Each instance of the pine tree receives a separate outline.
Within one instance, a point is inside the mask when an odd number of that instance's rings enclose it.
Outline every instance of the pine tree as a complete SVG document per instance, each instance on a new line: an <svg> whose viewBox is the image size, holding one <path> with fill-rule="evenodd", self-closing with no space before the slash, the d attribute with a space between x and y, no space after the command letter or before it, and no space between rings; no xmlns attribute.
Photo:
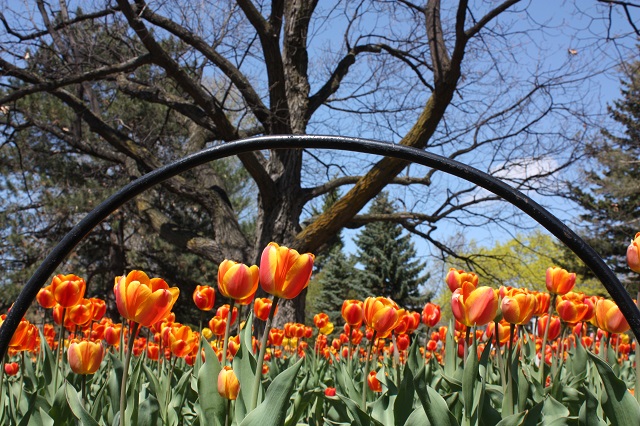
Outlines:
<svg viewBox="0 0 640 426"><path fill-rule="evenodd" d="M573 198L586 212L580 216L586 227L586 239L617 273L628 273L625 255L630 240L640 229L640 73L637 62L632 68L635 70L622 85L622 98L609 107L610 116L625 129L623 134L617 134L613 131L603 131L601 140L594 142L588 151L589 157L597 161L599 168L585 171L587 186L577 183L570 185L570 192Z"/></svg>
<svg viewBox="0 0 640 426"><path fill-rule="evenodd" d="M403 308L418 310L428 297L421 293L421 287L429 277L422 273L426 266L416 258L416 251L409 235L404 235L401 225L388 221L375 221L366 225L356 238L358 262L362 265L363 269L359 274L359 281L362 287L366 289L366 296L388 296ZM395 206L389 200L386 192L382 192L373 202L368 214L388 215L395 212Z"/></svg>

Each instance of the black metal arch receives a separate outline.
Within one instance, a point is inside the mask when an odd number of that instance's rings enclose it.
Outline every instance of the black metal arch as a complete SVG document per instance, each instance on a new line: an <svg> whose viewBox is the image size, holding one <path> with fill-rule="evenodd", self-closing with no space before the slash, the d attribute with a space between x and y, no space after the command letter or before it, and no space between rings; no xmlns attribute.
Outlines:
<svg viewBox="0 0 640 426"><path fill-rule="evenodd" d="M627 320L636 338L640 338L640 312L618 279L594 249L552 214L526 195L512 188L502 181L472 167L450 159L414 148L371 140L333 136L295 135L256 137L223 144L193 154L151 172L130 183L115 193L89 213L62 239L46 258L23 288L0 329L0 360L6 353L10 340L20 321L42 287L62 261L89 232L123 204L149 188L185 171L208 162L230 156L257 150L309 148L354 151L392 157L434 168L476 184L510 202L539 223L577 254L601 281Z"/></svg>

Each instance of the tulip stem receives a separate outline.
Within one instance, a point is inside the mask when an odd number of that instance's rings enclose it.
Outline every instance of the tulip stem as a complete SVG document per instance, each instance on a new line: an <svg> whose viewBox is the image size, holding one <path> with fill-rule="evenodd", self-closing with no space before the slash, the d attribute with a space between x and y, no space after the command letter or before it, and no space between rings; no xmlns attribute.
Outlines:
<svg viewBox="0 0 640 426"><path fill-rule="evenodd" d="M546 382L545 367L545 360L546 344L548 336L551 323L551 317L553 309L555 305L557 295L553 294L551 298L547 314L547 320L545 328L544 335L541 348L541 354L539 375L540 383L544 390Z"/></svg>
<svg viewBox="0 0 640 426"><path fill-rule="evenodd" d="M500 372L503 391L506 391L506 377L504 369L501 349L499 331L499 321L495 319L494 324L494 339L495 345L496 355L498 366Z"/></svg>
<svg viewBox="0 0 640 426"><path fill-rule="evenodd" d="M258 399L260 384L261 386L263 364L266 351L267 341L272 322L277 306L279 299L278 297L274 296L267 320L265 326L261 340L260 351L258 356L254 382L252 392L251 404L248 411L249 412L256 408Z"/></svg>
<svg viewBox="0 0 640 426"><path fill-rule="evenodd" d="M193 375L197 378L200 368L202 365L202 353L203 345L202 345L204 338L202 334L203 327L204 311L200 310L199 329L198 349L196 358L195 365L193 372Z"/></svg>
<svg viewBox="0 0 640 426"><path fill-rule="evenodd" d="M125 426L126 393L126 389L128 374L129 366L133 349L135 338L139 325L137 322L133 322L130 328L130 335L128 345L128 349L125 358L121 385L120 402L120 426Z"/></svg>
<svg viewBox="0 0 640 426"><path fill-rule="evenodd" d="M469 347L468 348L469 343L471 328L472 327L467 327L465 335L463 349L464 347L463 354L463 366L466 365L468 355Z"/></svg>
<svg viewBox="0 0 640 426"><path fill-rule="evenodd" d="M225 331L223 343L222 358L222 368L226 365L227 358L227 354L228 342L231 324L232 318L233 309L235 304L235 300L232 300L229 306L229 310L227 316L225 327Z"/></svg>
<svg viewBox="0 0 640 426"><path fill-rule="evenodd" d="M365 363L365 367L363 373L363 383L362 392L361 409L366 412L366 395L367 383L369 372L370 362L370 358L375 341L376 337L376 332L375 330L370 341L368 346L367 353Z"/></svg>
<svg viewBox="0 0 640 426"><path fill-rule="evenodd" d="M64 330L65 332L64 324L66 312L66 308L62 308L61 322L60 324L58 340L58 345L56 349L56 362L60 368L56 371L54 383L54 395L57 391L58 387L58 374L61 373L64 379L64 365L62 359L64 355L64 349L63 351L64 341Z"/></svg>
<svg viewBox="0 0 640 426"><path fill-rule="evenodd" d="M82 375L81 384L81 403L84 408L86 408L86 400L87 402L86 395L86 374L84 374Z"/></svg>
<svg viewBox="0 0 640 426"><path fill-rule="evenodd" d="M225 419L225 426L229 426L230 415L231 407L231 399L228 399L227 402L226 412Z"/></svg>

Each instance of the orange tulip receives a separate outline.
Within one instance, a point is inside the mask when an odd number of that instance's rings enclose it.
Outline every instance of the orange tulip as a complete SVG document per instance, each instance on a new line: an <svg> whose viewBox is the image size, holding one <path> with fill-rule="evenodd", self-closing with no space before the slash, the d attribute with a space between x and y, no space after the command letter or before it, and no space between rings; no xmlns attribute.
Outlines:
<svg viewBox="0 0 640 426"><path fill-rule="evenodd" d="M376 336L382 338L388 336L398 323L399 315L399 309L396 303L390 299L383 297L368 297L364 302L364 320L367 325L377 332Z"/></svg>
<svg viewBox="0 0 640 426"><path fill-rule="evenodd" d="M53 308L57 303L54 297L53 292L53 287L51 284L41 289L40 289L36 296L36 299L41 306L46 309Z"/></svg>
<svg viewBox="0 0 640 426"><path fill-rule="evenodd" d="M457 270L451 267L445 278L445 281L452 292L461 287L464 282L470 282L474 287L478 287L478 277L475 273L471 272L466 272L462 270Z"/></svg>
<svg viewBox="0 0 640 426"><path fill-rule="evenodd" d="M314 259L314 255L309 253L304 254L300 254L295 250L271 242L264 250L261 257L260 267L259 271L260 283L264 291L277 297L287 299L292 299L299 295L302 290L307 287L312 271Z"/></svg>
<svg viewBox="0 0 640 426"><path fill-rule="evenodd" d="M157 343L151 342L149 343L148 344L146 354L147 354L147 358L154 361L158 361L159 359L159 346Z"/></svg>
<svg viewBox="0 0 640 426"><path fill-rule="evenodd" d="M377 377L377 373L375 371L371 371L367 377L367 380L369 388L374 392L382 392L382 386L380 382Z"/></svg>
<svg viewBox="0 0 640 426"><path fill-rule="evenodd" d="M628 247L627 252L627 260L629 268L636 273L640 273L640 232L638 232Z"/></svg>
<svg viewBox="0 0 640 426"><path fill-rule="evenodd" d="M327 314L322 312L317 314L313 317L314 325L318 328L322 328L326 326L330 321L330 320Z"/></svg>
<svg viewBox="0 0 640 426"><path fill-rule="evenodd" d="M549 292L554 294L563 295L572 290L575 285L576 279L576 273L570 273L564 269L557 267L549 267L546 272L546 286Z"/></svg>
<svg viewBox="0 0 640 426"><path fill-rule="evenodd" d="M23 346L27 340L30 330L31 326L30 322L23 318L19 323L10 341L9 346L11 348L18 348ZM6 314L2 314L0 317L0 328L6 318Z"/></svg>
<svg viewBox="0 0 640 426"><path fill-rule="evenodd" d="M344 300L341 311L342 316L346 323L353 327L359 328L361 326L363 319L363 302L359 300Z"/></svg>
<svg viewBox="0 0 640 426"><path fill-rule="evenodd" d="M271 345L276 346L281 346L283 342L284 338L284 330L272 328L269 332L268 340L271 342Z"/></svg>
<svg viewBox="0 0 640 426"><path fill-rule="evenodd" d="M215 291L213 287L206 285L197 285L194 291L193 296L193 300L196 306L200 310L205 311L209 311L213 309L215 301Z"/></svg>
<svg viewBox="0 0 640 426"><path fill-rule="evenodd" d="M622 313L616 303L608 299L601 299L596 303L595 310L595 321L598 328L610 333L623 333L629 330L630 326Z"/></svg>
<svg viewBox="0 0 640 426"><path fill-rule="evenodd" d="M475 325L480 326L487 324L495 318L498 308L498 297L492 288L486 286L475 288L471 282L464 282L461 288L454 291L451 301L453 314L456 319L465 326L470 327Z"/></svg>
<svg viewBox="0 0 640 426"><path fill-rule="evenodd" d="M144 272L135 270L125 276L116 277L115 281L114 290L118 311L125 318L145 326L150 326L168 316L179 295L179 289L175 287L170 288L165 281L160 278L156 278L150 279Z"/></svg>
<svg viewBox="0 0 640 426"><path fill-rule="evenodd" d="M230 306L229 304L224 304L218 308L216 312L216 316L220 317L226 320L228 319L229 310ZM236 321L238 313L238 308L234 307L232 311L231 320L231 324L229 325L233 325Z"/></svg>
<svg viewBox="0 0 640 426"><path fill-rule="evenodd" d="M182 326L169 328L169 346L174 356L181 358L190 353L198 343L197 337L197 333L193 332L189 326L184 325Z"/></svg>
<svg viewBox="0 0 640 426"><path fill-rule="evenodd" d="M108 345L113 346L111 345L119 344L120 340L120 335L122 327L122 324L110 324L105 327L104 335L104 339Z"/></svg>
<svg viewBox="0 0 640 426"><path fill-rule="evenodd" d="M75 325L82 326L89 323L93 317L93 305L90 299L85 299L83 298L75 305L69 308L66 315L70 321L74 323Z"/></svg>
<svg viewBox="0 0 640 426"><path fill-rule="evenodd" d="M549 293L545 292L539 292L535 291L534 294L536 298L537 302L537 306L534 315L539 316L548 313L549 309L550 301L551 297Z"/></svg>
<svg viewBox="0 0 640 426"><path fill-rule="evenodd" d="M209 322L209 327L213 334L217 336L223 336L225 333L227 319L219 316L215 315Z"/></svg>
<svg viewBox="0 0 640 426"><path fill-rule="evenodd" d="M54 277L51 284L53 296L58 304L66 308L73 306L79 302L84 296L86 285L85 280L73 274L64 275L60 274Z"/></svg>
<svg viewBox="0 0 640 426"><path fill-rule="evenodd" d="M272 305L272 300L268 298L259 298L254 300L254 313L255 317L263 321L267 321ZM277 314L278 308L276 305L276 310L274 314Z"/></svg>
<svg viewBox="0 0 640 426"><path fill-rule="evenodd" d="M421 316L422 321L426 326L430 328L435 327L440 320L441 314L440 306L436 304L431 303L427 303L424 307L422 313L422 318Z"/></svg>
<svg viewBox="0 0 640 426"><path fill-rule="evenodd" d="M534 314L537 303L535 295L521 290L511 291L511 295L505 295L501 303L501 308L504 320L511 324L525 324L529 322Z"/></svg>
<svg viewBox="0 0 640 426"><path fill-rule="evenodd" d="M220 372L218 378L218 392L223 398L231 400L235 400L237 398L240 388L240 384L235 374L230 366L225 366Z"/></svg>
<svg viewBox="0 0 640 426"><path fill-rule="evenodd" d="M396 337L396 341L398 349L398 350L403 351L407 349L409 347L410 343L410 338L408 334L401 334Z"/></svg>
<svg viewBox="0 0 640 426"><path fill-rule="evenodd" d="M561 322L558 316L552 316L550 321L549 330L547 338L548 341L552 341L558 338L560 334L561 330ZM544 314L538 318L538 337L544 338L545 330L549 322L549 318L548 314Z"/></svg>
<svg viewBox="0 0 640 426"><path fill-rule="evenodd" d="M498 334L497 336L499 345L504 346L509 340L511 327L515 326L503 320L498 323ZM487 324L486 335L489 340L493 339L495 328L495 322L491 322Z"/></svg>
<svg viewBox="0 0 640 426"><path fill-rule="evenodd" d="M98 369L103 359L105 350L101 343L84 340L82 341L73 341L69 346L67 353L69 365L73 372L77 374L94 374Z"/></svg>
<svg viewBox="0 0 640 426"><path fill-rule="evenodd" d="M591 299L586 297L581 293L569 292L565 295L559 296L556 303L556 310L560 318L566 323L573 324L584 321L589 321L593 316L595 312L595 307Z"/></svg>
<svg viewBox="0 0 640 426"><path fill-rule="evenodd" d="M91 298L88 300L90 300L93 306L93 311L92 320L95 321L100 321L104 316L106 312L106 308L107 308L105 300L98 298Z"/></svg>
<svg viewBox="0 0 640 426"><path fill-rule="evenodd" d="M250 266L229 260L225 260L219 265L218 272L218 288L221 294L229 299L240 300L246 299L254 295L258 287L259 273L259 269L256 265Z"/></svg>

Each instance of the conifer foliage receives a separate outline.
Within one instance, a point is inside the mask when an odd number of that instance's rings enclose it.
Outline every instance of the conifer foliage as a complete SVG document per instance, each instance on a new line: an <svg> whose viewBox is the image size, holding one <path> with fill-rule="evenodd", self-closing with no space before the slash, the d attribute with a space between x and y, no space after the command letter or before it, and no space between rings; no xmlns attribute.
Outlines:
<svg viewBox="0 0 640 426"><path fill-rule="evenodd" d="M428 280L428 275L424 273L425 269L425 264L416 258L416 250L411 240L411 236L403 233L402 225L390 221L374 221L367 224L358 235L356 239L358 262L362 268L358 275L358 280L362 288L369 294L390 297L402 307L409 309L419 309L427 297L421 294L421 286ZM397 209L390 200L387 193L383 192L375 198L369 211L369 215L392 215Z"/></svg>

